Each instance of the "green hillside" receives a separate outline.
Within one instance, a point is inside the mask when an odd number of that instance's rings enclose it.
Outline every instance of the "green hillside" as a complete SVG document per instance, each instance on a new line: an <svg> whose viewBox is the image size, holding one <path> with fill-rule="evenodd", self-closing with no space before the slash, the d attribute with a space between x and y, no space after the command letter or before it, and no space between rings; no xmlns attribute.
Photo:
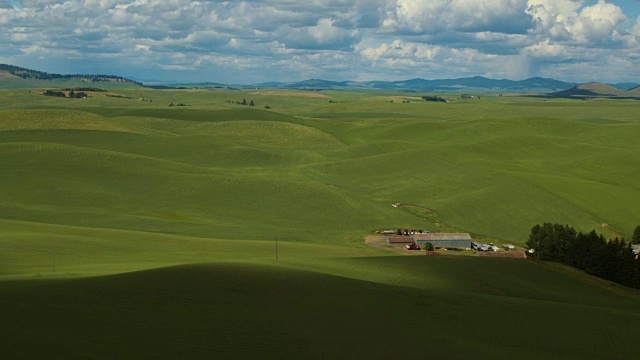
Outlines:
<svg viewBox="0 0 640 360"><path fill-rule="evenodd" d="M9 345L3 352L12 358L47 356L54 359L69 353L73 358L203 358L344 358L350 356L379 359L399 356L416 359L426 356L445 359L477 358L482 359L518 358L523 359L621 359L636 353L633 331L638 329L638 307L629 301L617 303L625 310L577 303L552 302L504 296L494 289L495 294L465 293L437 289L419 289L375 283L267 265L216 264L174 267L106 277L49 282L35 281L28 284L5 283L1 288L6 295L1 302L15 311L2 318L14 326L4 326L1 333ZM438 275L447 272L449 264L430 264L421 267ZM494 270L510 269L508 264L498 264ZM572 281L562 280L559 285L574 285ZM40 324L37 328L25 325L36 321Z"/></svg>
<svg viewBox="0 0 640 360"><path fill-rule="evenodd" d="M13 358L33 358L45 355L49 358L173 358L177 357L270 358L342 358L356 354L361 357L381 359L396 356L423 358L426 353L436 358L523 359L622 359L636 353L634 338L640 314L638 292L592 280L576 272L554 270L530 261L465 257L386 256L378 250L331 245L279 242L279 261L274 260L274 242L193 238L158 234L2 221L0 301L5 326L0 330L4 355Z"/></svg>
<svg viewBox="0 0 640 360"><path fill-rule="evenodd" d="M32 93L8 92L14 110L0 110L0 164L5 170L0 211L1 218L75 225L162 232L208 237L214 234L232 238L272 238L284 230L289 237L313 241L357 241L374 229L394 227L429 228L433 225L389 206L393 202L417 205L435 211L452 227L510 242L523 243L532 225L546 221L569 223L581 229L603 228L607 235L628 237L640 218L636 204L640 198L640 189L635 180L639 167L637 138L640 133L634 101L582 103L528 99L492 99L435 104L424 102L399 103L404 97L368 95L364 93L327 93L343 102L329 103L326 99L274 96L228 91L122 91L123 96L156 100L152 102L115 98L55 99ZM257 101L258 107L243 107L226 101L247 98ZM193 105L180 108L168 107L168 103L182 101ZM176 215L159 217L155 213Z"/></svg>
<svg viewBox="0 0 640 360"><path fill-rule="evenodd" d="M411 204L432 212L448 227L505 242L523 244L532 226L547 221L628 238L640 221L640 157L638 102L631 100L576 100L497 97L430 104L409 93L377 92L334 92L290 94L255 90L158 90L140 89L110 89L114 95L74 99L43 96L36 90L0 90L0 307L4 326L0 332L0 347L7 358L371 358L514 359L625 359L637 354L634 335L639 328L638 292L592 278L571 269L531 261L458 256L442 257L403 256L364 245L364 237L379 229L411 228L438 231L438 224L390 203ZM241 100L254 101L255 107L237 105Z"/></svg>

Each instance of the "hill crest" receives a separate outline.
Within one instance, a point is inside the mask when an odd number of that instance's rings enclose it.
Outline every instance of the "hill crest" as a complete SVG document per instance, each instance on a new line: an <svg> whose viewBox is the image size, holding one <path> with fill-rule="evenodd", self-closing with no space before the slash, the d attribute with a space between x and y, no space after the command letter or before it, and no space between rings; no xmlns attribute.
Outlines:
<svg viewBox="0 0 640 360"><path fill-rule="evenodd" d="M9 80L17 86L21 85L21 83L28 84L27 81L36 82L30 85L39 85L43 81L66 80L74 80L89 83L104 83L121 84L142 86L142 83L121 76L102 74L69 74L65 75L61 74L49 73L6 64L0 64L0 81Z"/></svg>
<svg viewBox="0 0 640 360"><path fill-rule="evenodd" d="M574 86L570 89L547 94L551 97L570 98L590 98L594 97L601 98L639 98L640 92L632 90L627 91L605 84L597 82L590 82Z"/></svg>

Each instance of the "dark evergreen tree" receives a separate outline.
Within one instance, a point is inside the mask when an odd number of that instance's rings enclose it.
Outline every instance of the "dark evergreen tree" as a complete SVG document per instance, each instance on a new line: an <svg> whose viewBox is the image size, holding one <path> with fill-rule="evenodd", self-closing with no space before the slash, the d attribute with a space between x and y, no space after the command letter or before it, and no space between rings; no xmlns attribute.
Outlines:
<svg viewBox="0 0 640 360"><path fill-rule="evenodd" d="M565 262L566 255L572 241L575 239L576 233L575 229L567 225L545 223L542 225L535 225L532 229L528 240L526 244L529 248L535 250L535 255L540 258L546 260L558 261Z"/></svg>
<svg viewBox="0 0 640 360"><path fill-rule="evenodd" d="M535 250L534 255L543 260L548 260L566 264L575 267L593 275L631 287L640 288L640 261L633 252L630 243L618 238L607 241L604 236L592 231L588 233L577 232L567 225L545 223L533 227L526 245Z"/></svg>
<svg viewBox="0 0 640 360"><path fill-rule="evenodd" d="M436 102L446 102L448 101L440 97L436 96L430 96L426 95L428 96L422 96L422 97L425 101ZM389 101L392 102L393 102L393 100Z"/></svg>
<svg viewBox="0 0 640 360"><path fill-rule="evenodd" d="M638 225L635 229L631 238L631 243L636 244L640 244L640 225Z"/></svg>

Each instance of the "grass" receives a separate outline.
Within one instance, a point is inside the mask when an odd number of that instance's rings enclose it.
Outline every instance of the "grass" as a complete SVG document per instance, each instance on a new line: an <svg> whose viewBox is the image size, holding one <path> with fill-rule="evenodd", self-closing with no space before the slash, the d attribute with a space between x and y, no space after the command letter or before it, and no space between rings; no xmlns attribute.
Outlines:
<svg viewBox="0 0 640 360"><path fill-rule="evenodd" d="M402 93L330 91L325 98L253 94L255 90L154 90L142 89L109 89L127 98L55 99L27 90L0 90L0 188L0 307L4 325L0 331L0 347L7 358L257 358L387 358L391 357L460 359L473 358L615 359L632 357L640 312L638 292L595 279L570 269L522 260L450 256L399 256L363 245L363 237L378 229L405 228L471 232L475 238L522 244L532 225L546 221L571 224L581 230L597 229L609 236L629 236L640 218L639 143L638 103L629 101L579 101L486 97L481 100L439 104L410 100ZM228 103L245 99L257 102L253 108ZM395 209L390 203L412 204ZM190 106L168 107L171 102ZM274 260L277 240L279 260Z"/></svg>
<svg viewBox="0 0 640 360"><path fill-rule="evenodd" d="M349 234L384 227L428 228L434 221L386 207L391 201L412 204L435 212L452 228L515 243L523 243L531 225L545 221L567 222L585 231L606 224L607 235L628 237L640 216L635 209L640 193L636 181L639 125L634 115L637 103L628 101L596 102L489 97L481 100L439 104L415 101L409 103L387 102L401 94L327 92L334 101L292 96L268 96L273 110L240 106L226 102L232 97L260 96L249 91L120 89L114 91L133 98L157 99L153 102L101 97L86 99L52 99L24 90L4 91L7 104L0 121L3 166L14 173L6 179L5 217L32 221L31 214L21 216L19 209L66 207L59 197L76 199L77 207L58 220L54 214L42 214L37 220L70 225L87 225L140 230L154 230L133 214L175 211L193 219L211 219L220 224L221 213L246 213L245 221L222 220L234 230L256 237L242 229L257 227L250 219L269 214L300 224L317 233L342 223ZM199 230L173 233L206 237L211 228L205 225ZM43 189L55 182L58 195L48 192L35 195L30 189ZM168 108L169 98L194 105L180 108ZM143 198L157 189L169 194L164 199ZM282 226L273 223L260 231L272 237L274 229ZM103 198L112 196L119 209L110 209ZM88 213L94 222L76 221ZM255 211L242 207L245 203L257 206ZM106 207L109 217L96 215ZM56 167L54 180L48 167ZM288 191L277 193L281 183ZM38 149L48 152L39 157ZM109 174L121 174L111 180Z"/></svg>
<svg viewBox="0 0 640 360"><path fill-rule="evenodd" d="M59 162L73 168L58 170L65 178L59 192L96 194L95 189L82 190L86 183L102 188L99 192L115 195L128 212L109 211L113 216L100 218L101 226L140 230L153 230L130 215L163 211L189 213L188 218L219 218L219 213L203 202L208 198L221 209L254 202L282 182L293 191L270 200L253 214L240 210L250 219L267 212L303 224L317 233L344 221L344 216L357 217L346 231L352 233L384 227L428 228L433 225L428 219L408 216L385 206L390 202L408 203L435 211L453 228L506 241L522 244L531 225L544 221L570 223L585 231L606 224L607 235L628 237L639 215L633 206L640 196L633 178L638 167L636 140L638 132L635 101L583 102L560 100L497 98L441 104L414 101L409 104L387 102L399 94L328 92L337 103L322 99L288 96L263 96L269 99L273 110L244 107L226 102L233 97L254 98L262 95L246 91L211 90L165 91L120 89L123 96L156 100L143 102L117 98L53 99L25 91L6 91L15 110L4 110L0 127L5 154L21 153L28 158L38 146L59 145L45 161L53 165ZM146 190L133 186L82 179L92 166L91 157L101 158L102 168L95 178L114 172L130 179L144 177L148 192L157 187L176 195L175 205L152 204L140 197ZM16 196L30 188L44 188L44 184L35 184L33 179L47 176L30 173L12 184ZM329 213L315 207L317 199L305 202L307 192L319 195ZM96 223L56 220L45 213L40 218L63 224L100 225ZM16 207L34 207L12 199L9 212L18 214ZM153 169L171 165L174 174L166 177ZM103 201L86 194L84 207L103 208L88 204ZM232 229L256 227L247 221L234 222ZM168 108L168 101L190 103L184 108ZM57 201L43 197L37 207L43 208ZM207 236L208 227L184 235ZM201 175L183 178L184 165L193 167L186 172ZM34 171L43 171L38 159L32 159ZM243 190L229 189L239 178ZM199 201L188 189L202 191ZM83 165L63 159L87 159ZM27 160L17 159L8 162L21 163ZM213 190L211 183L222 184ZM31 220L28 216L12 218Z"/></svg>
<svg viewBox="0 0 640 360"><path fill-rule="evenodd" d="M437 358L464 358L472 354L478 358L623 358L635 352L633 339L640 311L637 291L620 292L606 282L593 283L583 274L554 270L530 261L465 257L396 257L368 248L289 242L280 243L280 261L274 259L274 244L263 241L194 238L150 233L6 221L2 221L3 239L1 263L6 265L0 283L0 306L3 310L3 354L12 358L32 358L46 353L49 358L131 358L161 358L214 356L228 358L297 358L301 356L341 358L354 351L364 357L379 358L401 355L410 358L422 358L426 352ZM56 272L51 268L52 248L56 248ZM407 347L407 342L426 344Z"/></svg>

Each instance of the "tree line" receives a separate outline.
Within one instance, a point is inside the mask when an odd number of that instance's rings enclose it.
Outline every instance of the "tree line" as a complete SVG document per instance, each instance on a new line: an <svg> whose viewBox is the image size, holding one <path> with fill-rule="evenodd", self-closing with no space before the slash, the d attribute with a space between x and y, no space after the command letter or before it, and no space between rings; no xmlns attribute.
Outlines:
<svg viewBox="0 0 640 360"><path fill-rule="evenodd" d="M64 92L63 91L51 90L47 90L43 92L43 95L48 96L60 97L79 98L86 98L89 96L84 92L74 92L73 90L68 93L68 95Z"/></svg>
<svg viewBox="0 0 640 360"><path fill-rule="evenodd" d="M606 240L604 236L598 234L593 230L587 233L579 232L568 225L545 223L533 227L525 245L536 252L530 255L543 260L558 262L583 270L588 273L629 287L640 288L640 262L633 250L631 245L634 240L640 242L640 226L637 227L631 242L627 242L623 239L616 238L612 240Z"/></svg>
<svg viewBox="0 0 640 360"><path fill-rule="evenodd" d="M81 91L100 92L106 92L106 90L100 88L90 87L77 87L73 88L67 88L63 90L70 91Z"/></svg>
<svg viewBox="0 0 640 360"><path fill-rule="evenodd" d="M86 79L92 82L118 82L131 83L143 86L141 82L134 81L120 76L101 74L98 75L94 74L70 74L66 75L56 74L33 70L11 65L4 64L0 64L0 71L6 71L16 76L26 79L48 80L61 79L70 79L77 78Z"/></svg>
<svg viewBox="0 0 640 360"><path fill-rule="evenodd" d="M226 102L231 103L232 103L245 106L255 106L255 104L253 100L250 100L248 103L246 99L244 99L240 102L241 101L234 101L226 100Z"/></svg>
<svg viewBox="0 0 640 360"><path fill-rule="evenodd" d="M422 99L426 101L433 102L448 102L447 100L441 97L435 96L431 96L425 95L427 96L422 96Z"/></svg>

